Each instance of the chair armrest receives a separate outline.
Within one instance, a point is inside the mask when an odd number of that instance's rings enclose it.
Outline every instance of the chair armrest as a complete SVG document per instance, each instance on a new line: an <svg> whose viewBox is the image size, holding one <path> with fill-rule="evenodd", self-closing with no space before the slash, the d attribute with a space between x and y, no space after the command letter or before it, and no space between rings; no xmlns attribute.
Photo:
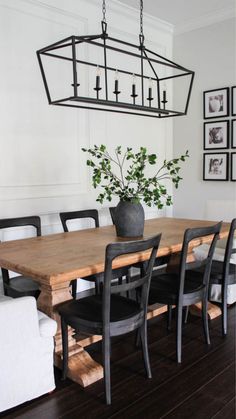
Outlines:
<svg viewBox="0 0 236 419"><path fill-rule="evenodd" d="M53 337L56 333L57 329L57 325L56 321L48 317L47 315L40 311L38 311L39 330L41 337Z"/></svg>
<svg viewBox="0 0 236 419"><path fill-rule="evenodd" d="M34 297L28 297L30 296L13 299L1 299L0 306L0 335L5 343L9 343L12 342L12 344L28 339L32 339L39 336L38 316L37 315L36 301Z"/></svg>

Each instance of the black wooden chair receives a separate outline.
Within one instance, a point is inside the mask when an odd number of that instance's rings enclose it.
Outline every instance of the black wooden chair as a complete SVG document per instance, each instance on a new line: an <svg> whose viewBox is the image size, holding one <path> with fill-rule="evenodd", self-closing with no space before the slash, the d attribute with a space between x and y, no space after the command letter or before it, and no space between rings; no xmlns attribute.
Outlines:
<svg viewBox="0 0 236 419"><path fill-rule="evenodd" d="M104 281L102 294L95 295L77 300L68 301L58 306L58 310L61 316L63 351L63 378L67 376L68 360L68 325L77 331L93 334L102 335L103 339L102 346L103 355L104 377L106 403L111 404L110 363L110 341L111 337L125 334L135 330L140 330L140 334L145 367L148 378L151 378L151 372L148 353L147 338L147 322L146 320L148 296L150 281L153 265L159 245L161 234L143 241L123 242L110 244L106 247ZM142 252L152 248L152 250L148 265L144 276L137 279L129 283L124 283L115 285L111 285L112 276L112 264L115 258L129 253ZM140 289L140 298L139 302L120 295L122 293L137 289Z"/></svg>
<svg viewBox="0 0 236 419"><path fill-rule="evenodd" d="M236 253L236 249L233 249L233 242L234 236L236 229L236 218L232 220L228 237L226 245L224 259L223 261L213 260L211 270L210 276L209 293L209 301L214 304L220 307L222 314L222 333L224 337L227 333L227 296L228 286L236 283L236 265L231 263L230 264L231 254ZM218 302L211 300L211 287L213 284L217 284L221 285L221 302ZM189 272L189 274L197 273L202 269L198 268L193 272Z"/></svg>
<svg viewBox="0 0 236 419"><path fill-rule="evenodd" d="M32 296L37 299L40 293L39 285L32 279L28 277L22 275L14 277L10 277L9 270L1 268L3 280L4 294L11 297L16 298L26 296ZM36 216L27 216L23 217L4 219L0 219L0 229L4 229L16 227L22 227L31 226L35 228L37 236L41 236L41 224L40 217Z"/></svg>
<svg viewBox="0 0 236 419"><path fill-rule="evenodd" d="M149 304L159 303L168 305L168 307L176 306L177 317L176 315L177 325L176 337L177 345L177 362L181 363L182 337L182 324L183 308L202 301L202 313L204 333L207 344L210 344L207 309L210 272L215 245L219 237L219 233L221 226L221 222L213 226L202 228L192 228L185 231L179 267L177 272L167 272L163 274L158 274L158 271L153 271L149 296ZM213 235L208 255L204 260L188 263L187 258L190 242L196 238ZM202 268L201 273L189 275L189 271L197 268Z"/></svg>
<svg viewBox="0 0 236 419"><path fill-rule="evenodd" d="M64 231L67 232L69 231L68 227L67 222L74 219L80 219L84 218L93 220L96 228L99 227L99 220L98 211L95 209L87 209L89 210L84 210L65 212L59 214L62 224ZM103 279L104 273L101 273L92 275L82 278L83 279L95 283L95 293L97 294L101 292L102 282L103 284ZM129 281L129 270L128 266L123 268L117 269L113 271L113 279L118 279L121 283L124 275ZM72 290L72 295L75 300L76 298L77 278L71 282Z"/></svg>

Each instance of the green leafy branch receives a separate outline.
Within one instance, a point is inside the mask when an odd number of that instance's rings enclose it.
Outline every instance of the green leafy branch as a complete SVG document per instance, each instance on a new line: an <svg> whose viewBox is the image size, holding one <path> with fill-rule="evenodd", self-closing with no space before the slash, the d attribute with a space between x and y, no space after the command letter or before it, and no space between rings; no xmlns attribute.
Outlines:
<svg viewBox="0 0 236 419"><path fill-rule="evenodd" d="M181 179L180 174L180 163L185 161L186 158L189 157L188 151L179 157L168 161L165 159L162 165L152 177L145 177L145 168L149 165L154 167L157 163L157 154L148 154L146 147L140 147L139 151L135 153L132 148L127 147L122 153L122 147L118 146L115 150L115 157L111 156L105 145L94 145L94 148L84 149L81 150L90 154L91 158L87 160L87 166L92 167L92 181L94 189L99 185L103 188L103 192L98 195L97 200L101 204L106 200L111 201L113 194L117 196L123 201L139 202L143 200L147 206L156 205L160 210L164 205L168 206L172 204L172 198L167 192L166 187L162 184L163 180L170 179L174 184L177 189ZM129 166L125 170L125 165Z"/></svg>

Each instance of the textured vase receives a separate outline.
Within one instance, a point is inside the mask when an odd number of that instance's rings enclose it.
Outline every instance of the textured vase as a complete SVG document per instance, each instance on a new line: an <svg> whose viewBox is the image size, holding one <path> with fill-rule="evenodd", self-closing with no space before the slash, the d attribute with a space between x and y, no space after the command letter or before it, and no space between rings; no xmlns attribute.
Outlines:
<svg viewBox="0 0 236 419"><path fill-rule="evenodd" d="M116 208L115 215L115 224L117 236L122 237L131 237L135 238L143 236L144 226L144 211L142 205L139 203L135 203L123 201L120 201Z"/></svg>

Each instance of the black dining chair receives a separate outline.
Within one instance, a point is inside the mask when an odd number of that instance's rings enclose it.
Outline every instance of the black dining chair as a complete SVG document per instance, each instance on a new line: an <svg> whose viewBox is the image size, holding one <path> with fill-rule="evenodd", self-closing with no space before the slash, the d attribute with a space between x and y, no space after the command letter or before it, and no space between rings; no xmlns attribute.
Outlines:
<svg viewBox="0 0 236 419"><path fill-rule="evenodd" d="M223 261L219 261L213 259L211 268L209 290L209 301L214 304L220 307L222 314L222 335L226 337L227 331L227 300L228 286L231 285L236 284L236 265L230 262L231 257L233 253L236 253L236 249L233 249L233 244L234 236L236 229L236 218L232 220L228 237L226 244L225 252ZM217 302L211 299L211 287L215 284L221 285L221 301ZM201 269L200 267L193 272L189 272L189 274L198 274Z"/></svg>
<svg viewBox="0 0 236 419"><path fill-rule="evenodd" d="M63 212L59 214L62 224L64 231L67 232L69 231L67 222L74 219L92 219L96 228L100 227L99 226L99 220L98 211L95 209L90 209L86 210L81 210L77 211ZM95 284L95 293L97 294L101 292L103 280L103 273L98 273L100 274L95 274L84 277L81 279L96 283ZM128 266L123 268L117 269L113 271L113 280L118 279L121 283L124 276L129 280L130 273ZM72 295L74 299L76 299L77 279L71 281L72 291Z"/></svg>
<svg viewBox="0 0 236 419"><path fill-rule="evenodd" d="M202 301L202 314L204 334L207 344L210 344L207 309L209 282L212 259L222 222L215 225L202 228L193 228L185 230L181 254L180 261L177 271L173 272L167 272L163 274L158 274L158 271L153 271L150 288L149 299L149 304L159 303L166 304L169 308L176 305L176 319L177 323L176 338L177 363L181 363L182 341L182 326L183 308ZM187 258L190 248L192 240L208 236L212 236L209 252L203 260L194 262L187 262ZM189 272L199 267L203 270L196 275L194 274L190 275Z"/></svg>
<svg viewBox="0 0 236 419"><path fill-rule="evenodd" d="M3 281L4 294L11 297L16 298L26 296L32 296L37 299L40 293L39 285L32 278L22 275L14 277L10 277L8 269L1 268ZM0 220L0 229L5 229L17 227L25 227L29 226L34 227L37 236L41 236L41 221L39 216L25 216L27 217L22 217L3 219Z"/></svg>
<svg viewBox="0 0 236 419"><path fill-rule="evenodd" d="M147 340L147 306L150 280L154 262L160 241L161 234L146 240L114 243L110 244L106 247L105 258L105 266L103 290L102 294L95 295L76 300L67 301L58 306L58 311L61 316L62 337L63 349L63 371L62 375L65 380L67 374L68 364L68 326L72 327L77 332L79 331L91 334L103 335L102 346L106 403L111 404L110 362L111 342L111 337L125 334L135 330L139 330L145 367L148 378L151 378L151 370L149 360ZM114 285L111 284L113 276L112 273L112 263L117 257L131 253L148 251L147 250L152 249L148 265L144 275L131 282ZM129 292L138 288L140 297L139 301L134 300L120 294Z"/></svg>

